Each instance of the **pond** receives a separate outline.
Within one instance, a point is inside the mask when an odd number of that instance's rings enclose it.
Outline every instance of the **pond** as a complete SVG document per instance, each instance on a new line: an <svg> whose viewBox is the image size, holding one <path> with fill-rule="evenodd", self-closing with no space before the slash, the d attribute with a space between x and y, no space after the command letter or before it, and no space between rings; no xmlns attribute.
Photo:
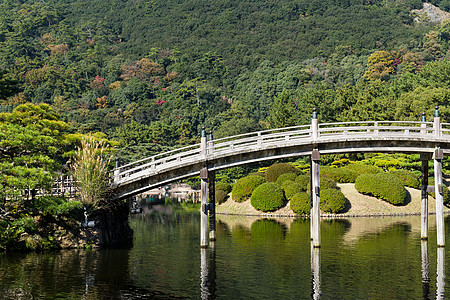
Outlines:
<svg viewBox="0 0 450 300"><path fill-rule="evenodd" d="M420 242L420 216L406 217L361 218L321 220L322 244L321 249L311 249L309 220L288 218L282 219L266 219L219 215L217 223L217 241L207 249L199 249L200 216L198 211L177 205L152 204L146 207L144 214L131 216L130 223L135 233L133 248L101 250L78 250L37 253L0 254L0 299L229 299L423 299L444 298L445 288L450 289L449 276L444 277L447 270L450 244L448 239L446 248L437 248L434 218L430 217L429 242ZM449 237L450 219L446 217L446 236Z"/></svg>

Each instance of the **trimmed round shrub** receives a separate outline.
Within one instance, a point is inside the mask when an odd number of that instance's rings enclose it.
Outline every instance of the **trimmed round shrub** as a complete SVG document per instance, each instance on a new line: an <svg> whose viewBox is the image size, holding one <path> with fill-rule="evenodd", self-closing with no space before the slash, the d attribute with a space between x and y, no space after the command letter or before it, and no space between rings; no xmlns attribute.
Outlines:
<svg viewBox="0 0 450 300"><path fill-rule="evenodd" d="M345 167L334 167L324 166L320 168L320 172L321 176L332 179L336 182L343 183L350 183L354 182L359 174L355 171L349 169Z"/></svg>
<svg viewBox="0 0 450 300"><path fill-rule="evenodd" d="M269 212L274 211L284 206L286 200L284 194L283 190L280 186L275 183L264 183L256 188L253 192L250 199L251 201L251 205L256 209L265 212Z"/></svg>
<svg viewBox="0 0 450 300"><path fill-rule="evenodd" d="M310 214L311 205L310 200L310 195L304 192L300 192L292 196L291 200L290 201L290 207L293 211L294 213L299 214Z"/></svg>
<svg viewBox="0 0 450 300"><path fill-rule="evenodd" d="M301 185L298 183L291 180L287 180L283 183L282 187L284 191L285 195L285 197L289 200L291 200L292 196L302 191Z"/></svg>
<svg viewBox="0 0 450 300"><path fill-rule="evenodd" d="M296 177L297 179L297 174L295 173L286 173L281 175L277 178L276 183L279 184L281 187L283 183L283 182L287 180L295 181Z"/></svg>
<svg viewBox="0 0 450 300"><path fill-rule="evenodd" d="M227 194L226 191L222 190L215 190L215 201L216 203L221 204L225 202L228 196L228 192Z"/></svg>
<svg viewBox="0 0 450 300"><path fill-rule="evenodd" d="M320 208L323 212L330 213L337 213L342 212L345 208L347 201L344 195L340 190L332 189L325 189L320 191Z"/></svg>
<svg viewBox="0 0 450 300"><path fill-rule="evenodd" d="M370 174L363 174L357 177L355 184L355 187L358 192L366 195L370 195L375 197L386 201L394 205L403 205L405 201L406 197L406 190L403 185L401 181L395 176L391 174L383 172L384 173Z"/></svg>
<svg viewBox="0 0 450 300"><path fill-rule="evenodd" d="M356 172L356 176L353 182L355 182L357 177L362 174L371 174L384 173L383 169L377 167L373 165L371 165L365 164L361 162L357 162L345 166L344 168L348 170Z"/></svg>
<svg viewBox="0 0 450 300"><path fill-rule="evenodd" d="M295 181L300 184L301 188L302 191L306 192L309 184L310 184L310 179L311 181L310 175L298 175Z"/></svg>
<svg viewBox="0 0 450 300"><path fill-rule="evenodd" d="M287 163L279 163L272 165L266 170L265 177L267 182L276 182L279 176L283 174L289 173L293 173L298 174L298 170L292 165Z"/></svg>
<svg viewBox="0 0 450 300"><path fill-rule="evenodd" d="M413 171L405 170L397 170L393 171L388 172L400 179L404 186L408 186L409 187L418 189L420 186L419 176L416 175Z"/></svg>
<svg viewBox="0 0 450 300"><path fill-rule="evenodd" d="M243 202L248 199L256 188L265 182L264 178L260 176L249 176L241 178L233 185L232 190L232 199L237 202Z"/></svg>
<svg viewBox="0 0 450 300"><path fill-rule="evenodd" d="M337 189L337 186L335 181L329 178L320 176L320 189L321 191L325 189ZM311 187L310 183L308 183L306 192L309 193L311 192Z"/></svg>
<svg viewBox="0 0 450 300"><path fill-rule="evenodd" d="M223 182L216 182L215 185L215 190L218 191L216 190L221 190L227 193L227 194L231 192L232 191L232 187L229 183Z"/></svg>

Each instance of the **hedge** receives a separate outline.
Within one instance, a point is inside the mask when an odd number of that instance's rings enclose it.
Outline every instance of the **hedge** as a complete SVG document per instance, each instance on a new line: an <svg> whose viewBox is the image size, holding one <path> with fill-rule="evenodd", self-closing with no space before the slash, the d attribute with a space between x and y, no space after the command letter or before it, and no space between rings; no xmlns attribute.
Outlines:
<svg viewBox="0 0 450 300"><path fill-rule="evenodd" d="M216 190L221 190L227 193L227 194L231 192L232 191L232 187L229 183L223 182L216 182L215 185L215 190L218 191Z"/></svg>
<svg viewBox="0 0 450 300"><path fill-rule="evenodd" d="M286 200L284 194L283 190L280 186L275 183L264 183L258 187L254 190L250 199L252 206L256 209L265 212L269 212L274 211L284 206Z"/></svg>
<svg viewBox="0 0 450 300"><path fill-rule="evenodd" d="M414 172L406 170L396 170L394 171L390 171L389 173L395 176L401 180L404 186L406 186L417 189L421 186L419 179L419 175L418 177Z"/></svg>
<svg viewBox="0 0 450 300"><path fill-rule="evenodd" d="M246 200L251 196L253 191L259 186L265 182L265 181L264 177L251 175L246 177L241 178L233 185L232 190L232 199L237 202L242 202Z"/></svg>
<svg viewBox="0 0 450 300"><path fill-rule="evenodd" d="M369 165L356 162L358 163L353 163L345 166L336 168L332 167L326 166L321 167L320 172L322 176L329 178L337 182L342 183L354 183L359 175L364 174L371 173L369 174L374 174L382 172L381 169L372 165Z"/></svg>
<svg viewBox="0 0 450 300"><path fill-rule="evenodd" d="M324 166L320 168L320 172L321 176L332 179L336 182L343 183L353 183L359 174L355 171L349 169L345 167L340 167L336 168L334 167Z"/></svg>
<svg viewBox="0 0 450 300"><path fill-rule="evenodd" d="M301 188L301 192L302 191L306 192L309 184L310 184L310 179L311 181L310 175L298 175L295 181L300 184Z"/></svg>
<svg viewBox="0 0 450 300"><path fill-rule="evenodd" d="M228 196L228 192L227 194L224 190L215 190L215 202L219 204L224 203L226 200Z"/></svg>
<svg viewBox="0 0 450 300"><path fill-rule="evenodd" d="M285 182L287 180L295 181L297 177L297 174L295 173L284 173L286 174L282 174L277 178L276 183L282 186L283 182Z"/></svg>
<svg viewBox="0 0 450 300"><path fill-rule="evenodd" d="M293 211L294 213L299 214L310 214L310 205L311 207L310 199L310 195L304 192L301 192L294 195L293 195L290 201L290 207Z"/></svg>
<svg viewBox="0 0 450 300"><path fill-rule="evenodd" d="M393 175L388 173L382 172L383 173L371 174L363 174L359 176L356 180L355 187L358 192L366 195L370 195L388 202L395 205L403 205L405 201L407 193L401 181L397 177Z"/></svg>
<svg viewBox="0 0 450 300"><path fill-rule="evenodd" d="M285 197L289 200L291 200L292 196L302 191L302 188L300 184L291 180L287 180L283 183L282 187L284 191L285 195Z"/></svg>
<svg viewBox="0 0 450 300"><path fill-rule="evenodd" d="M332 189L325 189L320 191L320 207L323 212L330 213L338 213L342 212L345 208L347 201L344 195L340 190Z"/></svg>
<svg viewBox="0 0 450 300"><path fill-rule="evenodd" d="M273 165L272 165L266 170L265 177L267 182L276 182L276 181L280 175L288 173L293 173L297 174L299 173L297 169L292 165L287 163L278 163Z"/></svg>

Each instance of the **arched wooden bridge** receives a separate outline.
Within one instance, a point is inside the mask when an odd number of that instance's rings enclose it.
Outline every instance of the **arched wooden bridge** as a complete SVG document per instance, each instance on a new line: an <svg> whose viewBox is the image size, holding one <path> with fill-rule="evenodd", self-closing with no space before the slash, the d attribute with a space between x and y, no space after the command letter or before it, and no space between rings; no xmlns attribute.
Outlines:
<svg viewBox="0 0 450 300"><path fill-rule="evenodd" d="M374 121L331 123L318 123L317 116L314 111L310 125L299 126L254 132L215 140L207 139L205 131L202 132L201 143L152 156L115 169L112 185L115 189L116 198L126 198L178 180L200 175L202 182L202 192L207 199L208 191L206 181L214 179L211 175L218 170L249 163L293 157L311 155L312 195L312 219L319 217L319 209L316 203L319 199L319 166L320 154L360 152L420 153L425 163L433 156L435 160L435 188L442 191L442 182L441 159L450 153L450 123L441 123L438 110L436 109L433 122L426 122L424 116L420 122L408 121ZM213 201L208 205L205 199L202 211L208 214L208 210L213 211ZM320 245L320 235L311 233L317 240L317 246ZM438 241L438 245L444 245L444 241ZM213 193L211 185L208 192ZM426 181L423 189L427 188ZM436 193L438 199L440 193Z"/></svg>

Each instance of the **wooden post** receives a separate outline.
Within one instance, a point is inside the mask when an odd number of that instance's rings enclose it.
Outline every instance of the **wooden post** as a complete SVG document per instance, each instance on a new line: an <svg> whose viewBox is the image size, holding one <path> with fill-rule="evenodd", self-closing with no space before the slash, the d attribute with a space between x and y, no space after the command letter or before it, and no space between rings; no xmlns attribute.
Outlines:
<svg viewBox="0 0 450 300"><path fill-rule="evenodd" d="M311 175L312 179L311 190L312 201L311 216L311 224L312 228L311 230L312 236L311 236L313 247L320 247L321 242L320 239L320 173L319 168L320 154L318 150L314 149L311 156Z"/></svg>
<svg viewBox="0 0 450 300"><path fill-rule="evenodd" d="M216 227L215 206L215 171L209 171L208 173L209 189L209 240L211 241L215 241L216 239Z"/></svg>
<svg viewBox="0 0 450 300"><path fill-rule="evenodd" d="M202 158L206 158L207 154L207 139L205 127L202 128L201 136L200 153L200 154Z"/></svg>
<svg viewBox="0 0 450 300"><path fill-rule="evenodd" d="M201 215L201 221L200 225L201 229L200 236L200 246L207 249L208 243L208 188L208 171L207 166L200 170L201 188L201 207L200 211Z"/></svg>
<svg viewBox="0 0 450 300"><path fill-rule="evenodd" d="M434 121L433 125L434 131L436 137L439 138L441 134L441 131L440 126L441 128L438 106L436 106L435 109L434 117Z"/></svg>
<svg viewBox="0 0 450 300"><path fill-rule="evenodd" d="M443 208L443 191L442 168L443 150L436 147L434 155L434 164L435 186L436 213L437 240L437 247L445 247L444 217Z"/></svg>
<svg viewBox="0 0 450 300"><path fill-rule="evenodd" d="M421 239L424 240L428 239L428 190L427 192L428 184L428 168L429 154L420 154L421 162L421 184L422 182L421 191Z"/></svg>
<svg viewBox="0 0 450 300"><path fill-rule="evenodd" d="M316 109L315 107L312 115L311 124L311 136L313 140L317 140L318 136L318 121Z"/></svg>
<svg viewBox="0 0 450 300"><path fill-rule="evenodd" d="M118 158L116 158L115 161L114 177L114 181L119 181L120 177L119 178L120 168L119 170L120 166L120 159Z"/></svg>

